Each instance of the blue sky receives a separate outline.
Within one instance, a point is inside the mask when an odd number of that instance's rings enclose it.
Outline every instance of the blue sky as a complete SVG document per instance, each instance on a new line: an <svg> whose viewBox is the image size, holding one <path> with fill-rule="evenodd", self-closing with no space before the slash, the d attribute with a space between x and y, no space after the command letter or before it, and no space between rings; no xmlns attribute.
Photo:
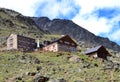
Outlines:
<svg viewBox="0 0 120 82"><path fill-rule="evenodd" d="M120 0L0 0L0 7L9 8L7 9L12 9L21 13L26 16L35 16L39 17L42 16L46 16L50 18L50 19L59 18L63 19L67 19L71 20L77 24L88 30L96 35L102 36L103 37L107 37L111 40L114 41L120 45L120 36L119 38L120 32Z"/></svg>

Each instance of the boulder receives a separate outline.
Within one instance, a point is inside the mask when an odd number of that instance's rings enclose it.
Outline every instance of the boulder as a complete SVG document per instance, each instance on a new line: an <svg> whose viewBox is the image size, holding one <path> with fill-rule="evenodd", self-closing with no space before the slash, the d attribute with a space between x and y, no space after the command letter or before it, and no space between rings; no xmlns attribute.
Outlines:
<svg viewBox="0 0 120 82"><path fill-rule="evenodd" d="M28 72L28 75L31 76L35 76L36 74L36 72Z"/></svg>
<svg viewBox="0 0 120 82"><path fill-rule="evenodd" d="M22 80L22 77L16 77L16 80Z"/></svg>
<svg viewBox="0 0 120 82"><path fill-rule="evenodd" d="M115 71L120 71L120 63L113 62L111 61L112 62L109 61L104 64L103 65L103 70L108 70L109 69L110 70L115 69Z"/></svg>
<svg viewBox="0 0 120 82"><path fill-rule="evenodd" d="M40 74L36 74L33 82L46 82L50 79L47 77L45 77Z"/></svg>
<svg viewBox="0 0 120 82"><path fill-rule="evenodd" d="M76 73L77 71L77 73L82 71L82 69L78 68L74 70Z"/></svg>
<svg viewBox="0 0 120 82"><path fill-rule="evenodd" d="M39 73L40 72L42 68L41 66L37 66L36 69Z"/></svg>
<svg viewBox="0 0 120 82"><path fill-rule="evenodd" d="M19 57L19 61L22 63L29 63L36 64L40 64L40 60L39 59L35 57L30 55L25 54Z"/></svg>
<svg viewBox="0 0 120 82"><path fill-rule="evenodd" d="M77 62L75 63L80 62L80 57L76 55L72 55L71 57L68 57L69 61L75 62Z"/></svg>
<svg viewBox="0 0 120 82"><path fill-rule="evenodd" d="M83 68L88 68L88 69L92 67L90 63L84 62L83 64Z"/></svg>
<svg viewBox="0 0 120 82"><path fill-rule="evenodd" d="M13 78L8 78L4 81L7 82L15 82L16 81L16 77L11 77Z"/></svg>

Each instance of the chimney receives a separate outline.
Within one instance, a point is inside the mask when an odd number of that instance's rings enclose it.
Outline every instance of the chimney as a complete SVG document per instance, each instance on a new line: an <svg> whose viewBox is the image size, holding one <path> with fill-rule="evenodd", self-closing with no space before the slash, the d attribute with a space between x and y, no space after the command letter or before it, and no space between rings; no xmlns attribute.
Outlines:
<svg viewBox="0 0 120 82"><path fill-rule="evenodd" d="M39 38L36 39L37 44L37 48L41 47L40 46Z"/></svg>
<svg viewBox="0 0 120 82"><path fill-rule="evenodd" d="M66 35L61 35L63 37Z"/></svg>

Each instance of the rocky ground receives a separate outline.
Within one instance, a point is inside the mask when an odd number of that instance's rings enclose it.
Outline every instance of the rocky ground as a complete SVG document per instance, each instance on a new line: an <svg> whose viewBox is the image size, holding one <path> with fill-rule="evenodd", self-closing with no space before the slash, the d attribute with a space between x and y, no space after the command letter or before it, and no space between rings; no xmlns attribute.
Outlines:
<svg viewBox="0 0 120 82"><path fill-rule="evenodd" d="M96 59L90 58L79 52L77 53L57 52L59 53L47 52L41 52L43 51L35 52L28 52L26 53L14 51L11 52L5 51L0 53L0 82L119 82L120 80L120 63L111 61L101 61L101 59Z"/></svg>

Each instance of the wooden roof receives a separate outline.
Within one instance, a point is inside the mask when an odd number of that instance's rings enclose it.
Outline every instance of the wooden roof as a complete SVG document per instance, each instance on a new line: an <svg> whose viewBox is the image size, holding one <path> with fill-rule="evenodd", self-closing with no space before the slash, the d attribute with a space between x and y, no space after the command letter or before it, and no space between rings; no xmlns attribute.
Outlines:
<svg viewBox="0 0 120 82"><path fill-rule="evenodd" d="M85 50L85 54L90 54L96 52L100 49L102 49L100 48L104 49L105 52L109 55L111 54L106 50L107 49L103 46L102 45L95 47L87 50L86 52Z"/></svg>
<svg viewBox="0 0 120 82"><path fill-rule="evenodd" d="M17 34L18 37L21 37L34 40L36 39L29 37Z"/></svg>
<svg viewBox="0 0 120 82"><path fill-rule="evenodd" d="M87 50L86 49L85 54L87 54L92 53L97 51L103 46L101 45Z"/></svg>
<svg viewBox="0 0 120 82"><path fill-rule="evenodd" d="M59 42L60 40L65 41L72 43L76 44L74 45L77 46L77 44L69 35L65 35L67 36L64 36L50 43Z"/></svg>
<svg viewBox="0 0 120 82"><path fill-rule="evenodd" d="M36 40L30 37L25 36L17 34L10 34L10 36L9 37L14 35L18 37L21 37L30 39L34 40Z"/></svg>

